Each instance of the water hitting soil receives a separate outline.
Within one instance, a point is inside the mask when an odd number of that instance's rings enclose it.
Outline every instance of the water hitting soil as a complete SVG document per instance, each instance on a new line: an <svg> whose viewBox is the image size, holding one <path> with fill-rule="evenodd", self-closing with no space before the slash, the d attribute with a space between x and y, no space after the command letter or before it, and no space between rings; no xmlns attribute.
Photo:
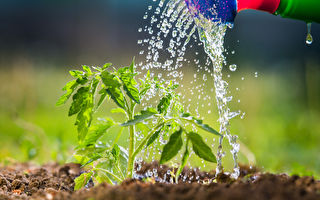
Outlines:
<svg viewBox="0 0 320 200"><path fill-rule="evenodd" d="M226 65L226 59L224 55L226 51L224 44L224 37L228 28L232 28L230 24L223 24L216 20L208 20L190 6L188 9L184 0L154 0L154 5L148 7L148 10L142 19L150 21L149 25L139 28L138 31L144 34L144 39L137 40L141 48L140 55L144 57L139 65L142 71L151 70L153 75L162 80L173 80L178 83L185 89L187 86L182 85L185 72L182 67L189 65L197 66L197 73L194 74L193 80L189 81L191 85L190 94L181 94L188 112L195 112L200 116L199 109L205 106L198 102L195 110L190 110L193 103L190 95L197 97L199 101L203 99L208 102L208 106L213 106L214 100L210 94L205 94L204 87L208 79L208 73L213 81L212 92L214 96L219 114L218 121L220 125L220 131L223 135L219 140L217 146L217 165L216 170L219 174L223 170L222 163L222 159L225 155L223 144L224 137L227 139L231 147L230 154L231 152L234 162L234 168L231 177L236 178L239 176L239 168L237 159L237 155L240 147L237 141L237 136L230 133L230 120L240 114L240 111L235 112L231 111L228 104L232 100L232 96L228 96L228 83L223 78L222 70ZM206 55L204 59L198 59L199 53L194 46L202 46ZM200 75L204 83L200 85L195 84ZM237 65L230 65L230 71L236 71ZM190 52L196 57L194 60L188 60ZM211 114L211 109L208 109L207 114ZM165 141L160 142L165 143Z"/></svg>

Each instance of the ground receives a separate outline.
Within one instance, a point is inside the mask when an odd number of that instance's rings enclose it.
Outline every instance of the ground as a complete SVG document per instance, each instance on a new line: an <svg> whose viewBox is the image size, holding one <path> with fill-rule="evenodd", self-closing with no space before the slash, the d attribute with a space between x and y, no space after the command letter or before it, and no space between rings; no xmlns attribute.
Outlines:
<svg viewBox="0 0 320 200"><path fill-rule="evenodd" d="M106 184L101 184L94 187L90 184L84 189L77 191L73 191L74 184L73 181L81 172L80 166L76 164L68 164L61 166L57 164L48 164L41 167L37 167L31 164L17 164L13 166L8 166L0 168L0 199L75 199L79 200L92 199L98 200L103 199L117 200L118 199L128 199L132 200L139 199L165 199L169 200L174 199L233 199L255 199L259 200L268 199L288 199L292 200L299 199L305 199L316 200L320 199L320 181L316 180L312 177L289 176L285 174L272 174L259 172L256 168L251 168L244 166L241 167L241 176L237 181L231 180L227 175L223 175L214 180L214 171L208 173L193 169L186 169L182 172L185 176L185 183L180 179L179 184L173 184L171 176L167 173L170 168L166 166L160 166L156 163L151 164L144 164L138 173L141 174L141 180L127 180L119 185L113 186ZM154 168L158 168L158 178L144 178L145 173ZM159 179L166 180L166 182L159 183Z"/></svg>

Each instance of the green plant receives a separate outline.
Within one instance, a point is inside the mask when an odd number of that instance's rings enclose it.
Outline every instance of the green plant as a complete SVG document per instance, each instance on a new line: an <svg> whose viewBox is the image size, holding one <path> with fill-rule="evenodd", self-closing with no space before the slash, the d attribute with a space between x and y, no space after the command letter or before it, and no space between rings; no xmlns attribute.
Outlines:
<svg viewBox="0 0 320 200"><path fill-rule="evenodd" d="M79 189L86 185L91 178L98 183L103 182L107 182L111 184L118 183L127 178L132 178L133 174L135 158L144 149L149 147L158 139L160 135L164 135L169 138L168 142L164 145L160 160L161 164L165 163L175 157L181 148L185 148L180 167L178 169L175 176L177 182L179 176L187 162L189 155L189 149L192 143L192 148L196 155L205 160L212 162L216 162L216 158L209 146L207 146L200 135L196 132L197 128L202 129L213 134L220 136L220 134L201 120L194 117L189 114L184 112L183 107L179 101L179 96L175 91L178 86L171 81L167 82L152 78L149 71L138 83L136 80L138 75L133 61L129 67L124 67L115 69L110 62L101 67L93 67L83 66L83 71L74 70L69 73L77 79L68 82L63 89L66 93L58 100L57 105L63 105L72 95L72 102L69 111L69 116L76 115L76 123L78 134L78 143L74 157L81 165L87 169L87 173L84 173L75 180L76 184L74 189ZM95 124L92 123L94 114L106 99L111 100L117 105L116 109L111 110L111 112L123 113L127 119L124 122L118 123L109 118L101 119L97 119ZM111 144L99 140L113 126L120 126L120 131L109 133L118 135ZM129 138L128 153L125 148L118 145L120 137L124 128L129 128ZM138 105L143 101L148 103L147 99L158 97L159 103L155 106L149 106L138 110ZM144 133L145 137L138 143L136 130ZM187 138L183 146L183 136Z"/></svg>

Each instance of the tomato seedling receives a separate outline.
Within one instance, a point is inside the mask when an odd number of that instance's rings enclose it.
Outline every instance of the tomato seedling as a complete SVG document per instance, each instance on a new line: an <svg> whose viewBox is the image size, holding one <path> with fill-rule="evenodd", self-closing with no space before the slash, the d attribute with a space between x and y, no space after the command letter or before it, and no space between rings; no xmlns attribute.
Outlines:
<svg viewBox="0 0 320 200"><path fill-rule="evenodd" d="M149 71L144 77L137 80L137 73L135 65L133 60L130 66L116 69L110 62L101 67L93 67L83 66L83 71L75 70L69 72L75 79L67 83L63 90L67 92L58 99L57 105L63 105L72 95L72 101L69 111L69 116L76 115L76 122L78 137L78 143L74 157L81 165L88 170L76 179L75 191L82 188L92 179L96 183L107 182L111 184L122 182L125 178L132 178L134 173L134 164L137 156L143 149L148 148L162 135L168 136L169 140L164 146L161 155L160 164L165 163L174 158L183 147L185 148L183 154L180 166L176 172L176 183L178 180L179 176L186 164L189 157L189 150L191 146L195 154L204 160L216 163L216 158L211 149L203 140L202 138L195 130L202 129L213 134L220 136L219 133L201 120L184 111L183 107L179 100L179 96L175 91L179 86L171 81L161 81L156 78L152 78ZM122 122L116 122L110 118L93 120L95 113L106 99L112 101L117 105L117 109L112 109L111 112L119 112L124 114L126 119ZM110 143L101 140L101 137L114 126L121 127L119 132L111 133L117 135L110 145ZM129 132L129 143L128 147L123 147L117 144L124 128L128 128ZM159 103L154 107L147 99L159 97ZM145 136L138 144L137 139L137 131L145 132ZM149 106L137 111L137 106L142 102L146 102ZM183 143L183 136L187 137L184 145ZM190 130L189 124L193 124L191 132Z"/></svg>

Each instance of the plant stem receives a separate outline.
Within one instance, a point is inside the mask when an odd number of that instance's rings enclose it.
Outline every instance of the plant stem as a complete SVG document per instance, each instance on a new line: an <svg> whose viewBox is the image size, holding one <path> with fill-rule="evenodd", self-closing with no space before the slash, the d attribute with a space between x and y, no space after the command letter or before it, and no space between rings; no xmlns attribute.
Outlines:
<svg viewBox="0 0 320 200"><path fill-rule="evenodd" d="M134 164L135 156L134 158L133 154L135 147L135 126L133 125L132 124L129 128L129 155L127 171L126 177L128 178L132 178L133 174ZM132 120L134 117L134 110L135 106L132 100L131 102L132 107L128 109L130 109L129 116L129 120Z"/></svg>
<svg viewBox="0 0 320 200"><path fill-rule="evenodd" d="M119 162L116 166L116 167L120 174L122 179L124 180L125 178L124 174L123 174L121 169L119 165Z"/></svg>
<svg viewBox="0 0 320 200"><path fill-rule="evenodd" d="M134 134L135 136L134 131L135 133L134 129L134 125L132 125L128 128L130 128L129 143L129 157L127 171L127 178L132 178L133 172L134 159L133 155L134 147Z"/></svg>

